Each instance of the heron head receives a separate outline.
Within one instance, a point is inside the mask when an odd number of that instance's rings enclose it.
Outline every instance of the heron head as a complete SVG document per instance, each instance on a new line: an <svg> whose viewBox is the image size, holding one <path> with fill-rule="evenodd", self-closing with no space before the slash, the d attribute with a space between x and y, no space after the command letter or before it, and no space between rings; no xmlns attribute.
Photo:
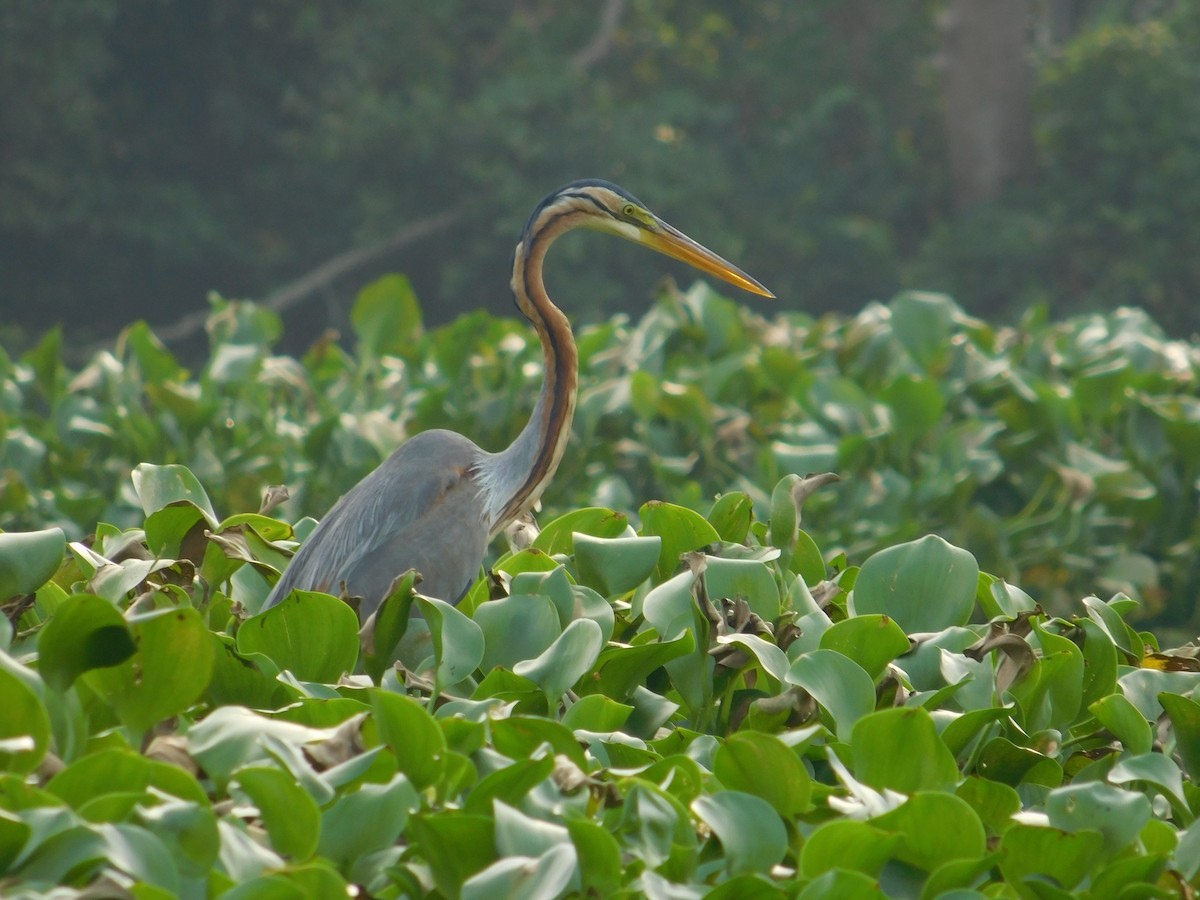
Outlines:
<svg viewBox="0 0 1200 900"><path fill-rule="evenodd" d="M550 211L560 204L569 204L576 210L584 213L589 217L580 225L624 238L686 263L697 269L752 293L767 297L775 296L756 280L723 258L717 255L664 221L648 209L641 201L619 186L597 178L573 182L546 198L531 218L531 226L541 212Z"/></svg>

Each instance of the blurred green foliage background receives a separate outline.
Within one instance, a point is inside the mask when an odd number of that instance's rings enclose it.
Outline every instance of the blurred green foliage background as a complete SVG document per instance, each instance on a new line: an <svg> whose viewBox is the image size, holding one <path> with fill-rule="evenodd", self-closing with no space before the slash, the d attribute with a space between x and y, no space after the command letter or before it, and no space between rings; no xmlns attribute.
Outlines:
<svg viewBox="0 0 1200 900"><path fill-rule="evenodd" d="M137 316L160 326L202 306L207 290L262 299L327 260L448 212L422 239L362 260L312 294L288 338L301 348L328 324L343 329L353 294L377 274L408 271L435 321L505 301L509 255L524 217L537 199L572 177L613 178L771 286L791 309L852 311L907 286L950 291L968 311L1011 321L1034 300L1063 313L1141 304L1174 334L1193 330L1200 264L1200 8L1194 0L1147 3L1076 0L1007 3L1012 16L1028 16L1010 76L1029 74L1028 103L1005 128L1028 129L1032 155L1016 160L1003 186L984 199L957 196L948 162L955 109L945 89L967 77L948 37L982 6L943 0L760 2L613 0L598 4L441 2L430 4L312 0L266 5L217 0L81 0L68 4L8 0L0 10L0 298L11 340L23 343L56 321L82 337L109 337ZM642 301L661 266L603 241L575 237L556 252L548 272L552 290L575 317L594 320Z"/></svg>

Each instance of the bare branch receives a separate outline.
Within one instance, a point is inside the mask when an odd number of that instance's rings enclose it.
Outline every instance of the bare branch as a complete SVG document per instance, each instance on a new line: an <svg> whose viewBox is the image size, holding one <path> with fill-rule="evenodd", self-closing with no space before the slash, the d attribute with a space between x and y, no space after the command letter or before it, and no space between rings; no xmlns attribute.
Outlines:
<svg viewBox="0 0 1200 900"><path fill-rule="evenodd" d="M463 212L462 208L452 208L436 215L415 222L371 245L345 251L325 261L305 274L268 295L262 305L280 313L305 300L314 293L326 288L339 277L364 266L411 243L444 230L455 223ZM196 310L167 325L157 326L154 330L159 339L167 343L180 341L203 329L208 316L207 310Z"/></svg>
<svg viewBox="0 0 1200 900"><path fill-rule="evenodd" d="M581 71L585 72L605 57L612 48L615 36L626 7L626 0L608 0L601 12L599 28L591 41L574 55L571 60L572 66Z"/></svg>

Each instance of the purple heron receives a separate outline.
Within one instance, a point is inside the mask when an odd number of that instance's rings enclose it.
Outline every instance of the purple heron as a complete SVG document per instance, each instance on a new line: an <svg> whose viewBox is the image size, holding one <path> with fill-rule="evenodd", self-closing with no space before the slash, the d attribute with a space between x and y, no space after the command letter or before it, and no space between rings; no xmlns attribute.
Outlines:
<svg viewBox="0 0 1200 900"><path fill-rule="evenodd" d="M378 608L396 577L411 568L422 574L421 593L456 604L479 573L490 540L535 504L556 471L568 440L576 401L578 356L569 321L547 296L542 277L544 254L557 237L575 228L593 228L644 245L755 294L773 297L759 282L658 218L626 190L603 180L574 181L546 197L535 207L516 248L511 286L517 306L537 331L544 354L545 378L529 422L509 447L499 452L486 452L466 437L448 430L432 430L414 435L340 499L301 546L271 592L265 606L276 605L294 589L315 590L361 597L360 616L364 620Z"/></svg>

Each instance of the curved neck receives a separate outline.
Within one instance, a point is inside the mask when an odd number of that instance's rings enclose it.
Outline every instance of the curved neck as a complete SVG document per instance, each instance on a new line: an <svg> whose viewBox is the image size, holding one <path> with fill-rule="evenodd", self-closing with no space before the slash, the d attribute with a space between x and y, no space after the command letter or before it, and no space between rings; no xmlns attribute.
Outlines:
<svg viewBox="0 0 1200 900"><path fill-rule="evenodd" d="M545 372L542 387L530 420L510 446L500 453L486 455L476 470L484 496L490 536L494 536L510 522L533 506L557 469L568 440L576 402L578 371L578 353L568 320L547 295L541 274L546 250L559 235L584 223L588 216L584 211L575 209L537 217L529 223L515 253L512 287L517 306L537 331L543 349Z"/></svg>

